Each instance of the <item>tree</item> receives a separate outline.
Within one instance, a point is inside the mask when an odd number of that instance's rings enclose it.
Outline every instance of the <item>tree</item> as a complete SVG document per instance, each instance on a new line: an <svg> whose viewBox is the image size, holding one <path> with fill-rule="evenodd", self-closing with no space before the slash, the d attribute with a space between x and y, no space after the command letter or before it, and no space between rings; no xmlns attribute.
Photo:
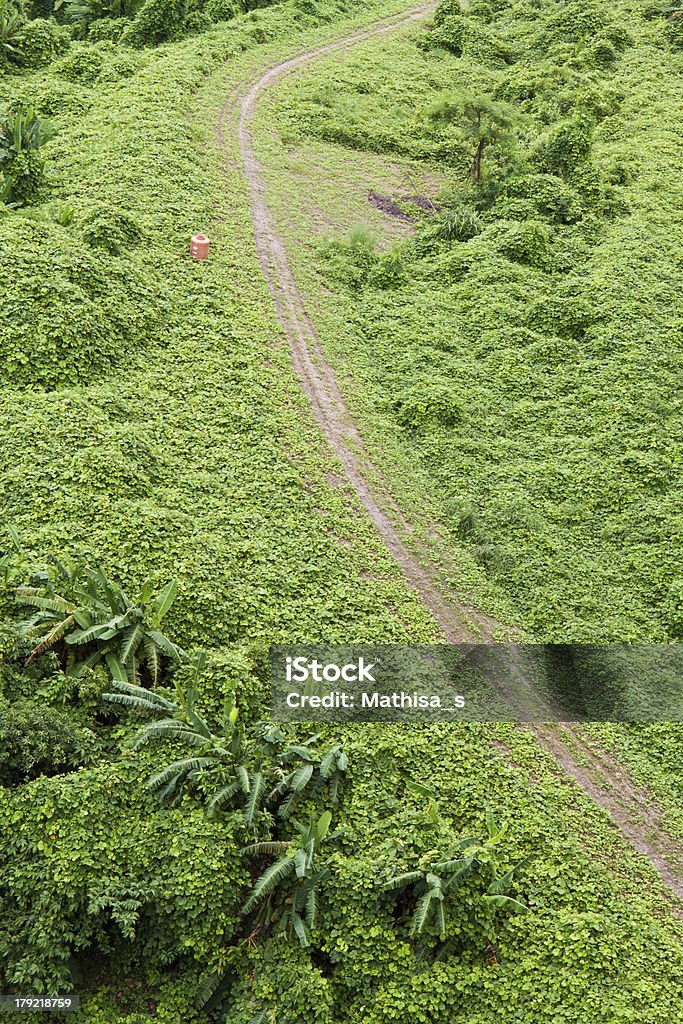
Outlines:
<svg viewBox="0 0 683 1024"><path fill-rule="evenodd" d="M161 623L176 598L177 584L171 580L156 597L149 580L132 600L120 586L109 579L101 568L88 568L82 560L74 562L55 560L61 594L49 573L39 574L40 586L19 586L15 592L18 602L36 609L34 616L20 626L24 636L39 637L29 657L29 663L45 652L57 648L67 674L78 674L103 662L115 681L139 684L145 676L152 685L157 685L164 660L180 661L182 651L160 631Z"/></svg>
<svg viewBox="0 0 683 1024"><path fill-rule="evenodd" d="M260 906L256 928L268 928L277 921L277 931L285 934L291 940L295 935L302 946L308 946L317 915L319 889L331 875L330 868L319 863L319 854L326 839L334 839L340 832L328 836L332 813L325 811L316 822L312 816L307 827L295 822L299 837L297 842L261 842L245 847L242 854L282 854L279 858L264 871L254 885L249 897L242 908L244 915Z"/></svg>
<svg viewBox="0 0 683 1024"><path fill-rule="evenodd" d="M484 95L476 95L466 89L450 94L439 101L429 110L429 116L433 119L462 125L466 139L472 151L472 161L468 177L477 185L481 181L483 156L486 148L497 144L510 143L512 139L511 129L517 120L518 114L513 106L505 102L497 102Z"/></svg>

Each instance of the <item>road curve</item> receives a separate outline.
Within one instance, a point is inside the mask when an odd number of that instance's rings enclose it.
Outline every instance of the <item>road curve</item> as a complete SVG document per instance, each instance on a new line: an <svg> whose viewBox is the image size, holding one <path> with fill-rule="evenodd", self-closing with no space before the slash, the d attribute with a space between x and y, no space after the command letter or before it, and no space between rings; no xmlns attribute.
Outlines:
<svg viewBox="0 0 683 1024"><path fill-rule="evenodd" d="M284 61L270 68L241 96L231 95L221 113L221 125L236 107L238 114L237 135L244 171L250 190L250 210L258 256L281 324L289 343L293 365L317 421L329 444L342 463L345 474L386 546L400 567L409 586L418 593L438 624L445 640L452 643L490 639L495 624L483 615L465 606L420 550L420 545L367 451L342 397L333 368L329 363L306 311L289 264L283 240L278 233L266 202L264 178L254 151L251 127L257 101L265 89L315 59L352 46L370 37L390 32L426 16L434 8L431 4L412 9L395 18L379 22L368 28Z"/></svg>
<svg viewBox="0 0 683 1024"><path fill-rule="evenodd" d="M345 404L334 373L309 318L288 261L285 246L267 206L264 177L254 151L252 126L257 100L266 89L308 63L378 35L389 33L429 15L436 5L432 2L380 21L367 28L285 60L265 70L252 85L229 93L219 115L217 129L218 145L225 150L225 126L236 120L239 150L250 193L250 211L257 253L279 320L289 343L293 366L323 434L343 465L345 474L411 588L418 593L449 643L478 643L492 640L497 624L483 614L465 606L412 530L371 458ZM554 758L560 771L585 791L610 817L629 844L649 859L675 901L674 911L679 917L683 890L678 846L664 831L655 808L643 818L639 813L648 797L630 784L623 769L603 751L598 759L578 731L568 726L559 727L559 733L547 726L530 725L539 745ZM514 660L501 663L498 681L502 689L515 686L517 707L527 682L516 668ZM537 706L538 696L529 691L525 700ZM571 739L569 746L563 742L565 732ZM570 746L578 749L578 757L572 754Z"/></svg>

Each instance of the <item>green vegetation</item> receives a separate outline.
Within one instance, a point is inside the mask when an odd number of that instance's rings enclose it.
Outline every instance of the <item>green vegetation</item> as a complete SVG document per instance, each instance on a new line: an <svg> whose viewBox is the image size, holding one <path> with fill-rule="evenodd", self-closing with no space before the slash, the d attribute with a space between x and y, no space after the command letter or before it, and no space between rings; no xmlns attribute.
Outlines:
<svg viewBox="0 0 683 1024"><path fill-rule="evenodd" d="M447 1024L672 1022L681 1002L680 923L662 881L589 797L559 777L557 766L524 728L476 725L279 727L268 721L269 643L281 641L434 642L439 630L386 551L321 438L297 382L254 251L244 183L230 138L220 153L214 127L226 97L297 47L311 48L401 7L299 0L245 12L230 2L34 3L0 9L1 171L9 186L0 213L0 498L4 512L0 576L0 988L4 992L80 992L86 1024ZM324 172L326 158L352 176L355 160L395 161L423 182L432 174L447 184L426 211L413 197L400 200L416 222L387 244L362 226L305 235L291 259L370 445L416 507L442 512L447 542L462 560L462 583L486 608L541 638L667 638L680 635L675 474L680 456L674 313L679 220L674 202L680 148L670 124L682 64L673 21L649 9L544 3L441 5L432 29L414 28L293 77L263 104L257 128L276 204L289 206L295 227L301 198L277 162L301 146L319 146L321 196L338 179ZM681 808L679 732L663 725L590 728L661 802L672 834ZM188 258L189 237L201 228L212 238L211 260L197 265ZM349 189L336 203L355 209Z"/></svg>
<svg viewBox="0 0 683 1024"><path fill-rule="evenodd" d="M410 493L410 467L420 473L453 548L463 549L518 619L541 640L678 640L677 602L681 538L681 412L677 269L683 244L677 189L683 157L673 130L682 82L680 50L672 46L666 12L644 14L636 4L502 3L440 4L433 27L359 45L343 60L323 60L284 81L264 100L259 114L261 155L297 273L335 366L343 367L349 401L371 429L379 462L391 459L405 492ZM388 193L417 223L392 245L393 227L365 202L369 191ZM359 246L348 211L372 226L376 237ZM334 295L318 286L321 271ZM416 205L417 190L433 204ZM326 174L302 172L305 163Z"/></svg>

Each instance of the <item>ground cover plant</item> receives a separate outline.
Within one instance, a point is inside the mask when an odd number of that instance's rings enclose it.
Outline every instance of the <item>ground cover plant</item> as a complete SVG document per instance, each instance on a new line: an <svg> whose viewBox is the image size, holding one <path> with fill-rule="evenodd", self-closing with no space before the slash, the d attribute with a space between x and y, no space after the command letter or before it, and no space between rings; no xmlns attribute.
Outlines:
<svg viewBox="0 0 683 1024"><path fill-rule="evenodd" d="M675 295L681 240L677 195L682 153L671 131L681 82L681 55L665 17L630 4L471 4L443 4L438 8L432 28L358 46L345 60L323 61L282 83L263 104L261 151L276 204L300 212L281 221L292 236L292 257L326 333L327 348L348 379L348 394L365 417L375 417L378 448L392 435L402 457L429 474L441 521L538 637L559 640L678 640L681 457L680 334ZM375 174L387 174L401 213L413 216L415 229L392 246L376 214L371 231L345 226L348 194L358 190L355 216L362 218L363 184L343 179L342 167L362 165L357 153L375 155ZM339 183L336 203L311 173L293 189L290 175L305 155ZM423 209L414 203L415 190L394 165L423 181ZM315 224L298 196L309 188L320 212ZM346 303L345 328L332 330L332 306L336 324ZM320 274L335 297L327 301ZM275 123L283 144L272 141Z"/></svg>
<svg viewBox="0 0 683 1024"><path fill-rule="evenodd" d="M564 778L527 729L480 725L279 727L268 721L268 645L275 640L433 641L440 631L379 540L317 431L292 369L259 270L239 165L216 147L215 124L226 96L273 60L398 9L295 2L237 15L231 6L160 5L30 5L0 24L0 38L17 51L20 31L41 56L21 62L4 47L0 92L4 124L28 110L47 127L34 189L2 204L0 495L4 515L0 567L0 987L3 992L79 992L87 1024L429 1022L671 1022L681 1002L680 922L665 884L589 797ZM526 304L530 290L553 294L568 277L556 250L592 259L633 213L617 184L600 176L579 125L573 136L583 174L578 184L560 168L509 178L524 138L543 138L549 162L567 152L552 133L574 115L554 78L547 93L570 108L540 116L513 92L493 89L527 39L549 32L543 51L562 44L602 93L643 38L673 75L676 32L658 12L625 7L577 44L554 7L483 9L443 8L431 32L415 31L358 70L352 59L334 90L325 67L278 95L268 131L376 149L460 174L458 190L399 247L378 252L366 230L301 247L301 272L318 275L321 324L333 308L358 379L389 426L415 490L446 510L471 590L530 634L597 637L619 630L674 636L677 608L669 556L661 560L661 587L649 603L630 567L611 567L609 543L597 544L587 580L592 588L613 571L610 602L587 609L563 589L532 616L542 573L550 590L578 564L553 558L553 537L580 544L563 521L552 536L536 523L537 574L527 530L499 515L496 544L527 562L527 591L480 550L488 505L477 506L481 453L494 428L469 455L471 477L453 459L470 406L452 382L473 382L479 339L494 333L492 302ZM675 728L600 726L591 729L664 805L672 833L680 806ZM639 275L661 281L661 306L647 303L651 347L669 295L668 271L639 264ZM187 256L189 236L200 227L212 236L212 259L197 266ZM644 348L623 343L609 373L640 371ZM661 341L651 354L665 402L671 349ZM495 394L510 421L526 376ZM672 537L673 490L659 489L662 530ZM572 325L583 300L572 292L552 308ZM555 387L567 389L577 366L555 355ZM450 330L455 298L473 324L467 335ZM377 373L369 373L364 339L373 323ZM673 84L666 78L656 115L666 122ZM393 67L392 112L376 101ZM530 343L538 361L549 342L539 324ZM457 474L463 485L457 510L444 482ZM612 395L614 422L623 414L621 384ZM659 181L661 223L672 182ZM610 243L621 262L630 251L621 236ZM468 61L467 86L457 75L459 49ZM401 326L421 317L408 347ZM628 278L610 301L625 303ZM644 577L655 560L641 549ZM658 143L673 161L677 142Z"/></svg>

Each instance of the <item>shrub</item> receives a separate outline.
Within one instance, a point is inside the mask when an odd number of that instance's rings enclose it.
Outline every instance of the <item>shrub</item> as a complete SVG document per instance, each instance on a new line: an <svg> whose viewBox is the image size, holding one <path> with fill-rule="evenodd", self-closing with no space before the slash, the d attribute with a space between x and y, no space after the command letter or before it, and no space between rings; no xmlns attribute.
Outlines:
<svg viewBox="0 0 683 1024"><path fill-rule="evenodd" d="M0 4L0 68L7 62L18 55L18 49L23 38L24 20L20 12L2 0Z"/></svg>
<svg viewBox="0 0 683 1024"><path fill-rule="evenodd" d="M77 675L104 663L115 681L128 681L138 687L143 681L156 686L165 663L179 661L182 653L161 631L161 621L170 609L177 592L177 585L172 581L154 598L152 584L147 580L132 601L118 584L109 579L100 568L90 569L83 562L57 563L58 574L54 580L48 575L41 585L22 586L15 589L19 604L35 609L34 614L22 627L23 634L34 639L29 662L52 650L57 651L68 675Z"/></svg>
<svg viewBox="0 0 683 1024"><path fill-rule="evenodd" d="M582 0L573 0L573 2L562 4L556 14L549 18L547 22L547 34L552 39L565 40L569 42L593 36L606 24L607 18L602 9L593 3Z"/></svg>
<svg viewBox="0 0 683 1024"><path fill-rule="evenodd" d="M41 81L32 81L29 89L23 94L30 97L30 104L40 116L50 118L66 118L69 124L89 107L90 99L85 91L80 87L74 84L66 82L51 76L46 77Z"/></svg>
<svg viewBox="0 0 683 1024"><path fill-rule="evenodd" d="M558 176L547 174L516 175L505 182L495 206L496 212L505 207L506 200L515 199L528 200L533 204L533 208L540 214L555 222L562 223L573 223L582 218L585 211L579 195L568 183Z"/></svg>
<svg viewBox="0 0 683 1024"><path fill-rule="evenodd" d="M332 982L311 961L305 950L287 943L282 937L265 945L245 950L236 971L228 999L224 1024L241 1024L261 1021L265 1024L274 1019L291 1024L332 1024L334 1017L332 1001Z"/></svg>
<svg viewBox="0 0 683 1024"><path fill-rule="evenodd" d="M459 205L447 209L439 216L436 229L439 238L447 240L465 241L477 235L482 229L481 221L476 211L464 205Z"/></svg>
<svg viewBox="0 0 683 1024"><path fill-rule="evenodd" d="M392 404L398 421L401 426L414 431L419 431L435 427L451 427L462 423L465 418L465 408L449 383L435 381L424 387L416 386L407 389L397 397Z"/></svg>
<svg viewBox="0 0 683 1024"><path fill-rule="evenodd" d="M667 40L674 48L678 49L683 48L683 17L679 12L677 15L668 19L664 27L664 34Z"/></svg>
<svg viewBox="0 0 683 1024"><path fill-rule="evenodd" d="M92 42L110 41L116 43L119 41L125 29L129 23L129 19L121 17L117 18L106 17L94 21L88 26L87 39Z"/></svg>
<svg viewBox="0 0 683 1024"><path fill-rule="evenodd" d="M5 971L2 981L34 991L62 991L73 983L72 970L78 970L78 958L117 950L141 971L150 964L160 969L183 954L205 957L219 937L232 937L246 872L226 823L214 824L190 808L160 814L140 778L141 759L127 754L113 766L105 763L63 776L36 779L15 792L0 788L0 958Z"/></svg>
<svg viewBox="0 0 683 1024"><path fill-rule="evenodd" d="M73 230L48 222L36 222L8 216L0 224L0 290L4 294L0 312L0 362L3 380L12 380L14 387L48 388L85 379L89 380L126 356L134 346L138 349L156 339L166 306L163 283L128 252L126 260L77 244Z"/></svg>
<svg viewBox="0 0 683 1024"><path fill-rule="evenodd" d="M435 27L431 32L420 38L420 44L423 49L433 49L442 48L460 57L463 53L467 32L467 24L464 17L460 14L437 22L435 17Z"/></svg>
<svg viewBox="0 0 683 1024"><path fill-rule="evenodd" d="M217 23L231 20L242 13L241 7L238 0L209 0L204 8L206 13L212 21Z"/></svg>
<svg viewBox="0 0 683 1024"><path fill-rule="evenodd" d="M549 256L549 244L552 232L551 228L542 222L531 220L510 225L499 237L499 250L510 259L536 267L543 267L547 264Z"/></svg>
<svg viewBox="0 0 683 1024"><path fill-rule="evenodd" d="M80 82L86 84L93 84L98 77L105 63L106 55L101 49L90 46L79 44L78 49L74 49L66 56L60 59L53 68L54 73L71 82Z"/></svg>
<svg viewBox="0 0 683 1024"><path fill-rule="evenodd" d="M592 138L594 123L592 119L584 114L579 114L571 118L560 122L552 128L548 135L537 151L536 160L541 169L566 176L588 160L591 152Z"/></svg>
<svg viewBox="0 0 683 1024"><path fill-rule="evenodd" d="M14 786L43 775L54 775L92 762L97 749L96 737L91 730L80 728L69 713L27 701L9 702L0 697L0 786Z"/></svg>
<svg viewBox="0 0 683 1024"><path fill-rule="evenodd" d="M359 288L368 285L372 273L378 266L379 256L375 249L376 241L374 233L365 225L356 225L345 238L337 238L329 240L321 246L321 254L325 261L328 274L332 279L351 288Z"/></svg>
<svg viewBox="0 0 683 1024"><path fill-rule="evenodd" d="M98 76L97 81L99 83L114 81L124 78L128 78L135 74L140 68L141 64L139 56L129 51L127 52L118 52L108 59L104 65L102 70Z"/></svg>
<svg viewBox="0 0 683 1024"><path fill-rule="evenodd" d="M584 297L579 294L573 294L570 288L558 290L552 295L539 300L531 305L528 316L529 326L544 333L577 340L581 340L589 326L595 321L596 315L591 303Z"/></svg>
<svg viewBox="0 0 683 1024"><path fill-rule="evenodd" d="M56 0L55 10L62 12L65 19L71 24L78 35L82 37L88 33L91 25L102 20L122 20L126 22L137 13L142 4L143 0Z"/></svg>
<svg viewBox="0 0 683 1024"><path fill-rule="evenodd" d="M125 44L140 48L146 46L156 45L180 37L187 13L186 0L147 0L122 35L121 40Z"/></svg>
<svg viewBox="0 0 683 1024"><path fill-rule="evenodd" d="M582 52L583 59L588 66L593 67L607 67L615 62L618 56L617 50L609 39L603 34L599 33L592 39L590 43Z"/></svg>
<svg viewBox="0 0 683 1024"><path fill-rule="evenodd" d="M124 210L105 204L100 204L88 211L81 221L81 229L83 237L90 247L104 249L111 254L116 255L139 242L142 237L142 229L134 217Z"/></svg>
<svg viewBox="0 0 683 1024"><path fill-rule="evenodd" d="M17 62L28 68L36 68L50 63L68 50L71 44L71 37L68 29L60 25L53 19L41 19L28 22L22 31L21 39L17 46Z"/></svg>

